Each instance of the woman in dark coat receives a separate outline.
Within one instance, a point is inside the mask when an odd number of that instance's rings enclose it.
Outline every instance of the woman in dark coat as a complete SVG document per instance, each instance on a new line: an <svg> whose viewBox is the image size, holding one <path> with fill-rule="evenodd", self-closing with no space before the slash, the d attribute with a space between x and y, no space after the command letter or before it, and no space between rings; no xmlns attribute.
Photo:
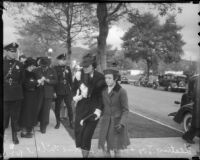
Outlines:
<svg viewBox="0 0 200 160"><path fill-rule="evenodd" d="M94 57L89 54L87 54L87 55L83 57L83 61L82 64L83 70L79 72L76 73L73 85L73 91L75 96L73 98L76 104L75 115L75 137L76 147L82 149L82 153L83 157L87 157L89 156L89 152L91 148L91 140L95 129L99 120L102 108L102 98L101 93L104 87L106 86L103 74L100 73L95 70L96 66L95 57ZM79 122L89 115L94 115L86 120L85 120L83 124Z"/></svg>
<svg viewBox="0 0 200 160"><path fill-rule="evenodd" d="M24 96L20 117L20 126L23 128L21 133L21 137L27 138L31 138L32 136L32 132L31 134L37 115L36 116L37 112L37 82L35 74L33 71L36 65L36 61L34 59L30 58L28 58L25 62L24 66L25 70L25 78L23 86Z"/></svg>
<svg viewBox="0 0 200 160"><path fill-rule="evenodd" d="M103 103L103 115L101 119L100 129L99 136L99 141L98 145L99 149L103 149L103 150L106 155L107 156L111 157L110 151L114 150L115 156L115 157L119 157L120 155L120 151L118 150L125 149L130 144L130 140L129 140L127 123L128 115L129 111L127 94L125 90L118 84L117 80L119 75L117 70L111 69L109 69L104 71L105 76L105 80L108 87L104 89L102 93ZM105 149L105 144L107 141L107 149Z"/></svg>

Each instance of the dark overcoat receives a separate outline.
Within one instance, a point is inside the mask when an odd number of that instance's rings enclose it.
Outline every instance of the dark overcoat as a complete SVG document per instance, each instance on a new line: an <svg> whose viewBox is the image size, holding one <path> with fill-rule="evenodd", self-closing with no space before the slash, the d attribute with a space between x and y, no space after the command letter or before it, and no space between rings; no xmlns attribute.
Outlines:
<svg viewBox="0 0 200 160"><path fill-rule="evenodd" d="M57 84L55 86L55 90L57 95L71 95L72 78L72 75L71 70L69 66L55 66L55 70L57 74L58 80Z"/></svg>
<svg viewBox="0 0 200 160"><path fill-rule="evenodd" d="M57 76L56 72L53 68L49 67L44 71L43 71L42 67L39 67L34 70L34 71L36 75L36 78L37 80L42 78L43 76L51 81L49 82L45 82L43 86L39 86L39 93L40 91L42 92L43 90L44 98L50 99L54 99L53 98L55 92L55 88L54 88L57 82Z"/></svg>
<svg viewBox="0 0 200 160"><path fill-rule="evenodd" d="M94 71L93 78L88 78L88 76L82 72L80 81L74 80L73 87L73 93L75 94L81 83L84 82L88 87L88 98L84 98L78 102L76 106L75 117L75 135L76 147L81 147L81 148L86 150L90 150L91 140L95 129L98 122L98 120L95 121L94 118L89 119L86 121L84 126L80 126L80 121L87 116L93 113L97 108L101 110L102 110L102 104L103 106L102 99L102 95L101 93L103 89L106 85L105 80L103 74L100 73L96 71Z"/></svg>
<svg viewBox="0 0 200 160"><path fill-rule="evenodd" d="M117 83L111 92L109 94L107 88L103 90L102 94L104 110L103 108L103 114L101 118L100 124L99 141L98 147L104 149L105 142L107 141L107 146L108 150L120 149L124 149L130 144L130 140L129 140L127 123L128 115L129 111L127 94L125 90ZM122 124L124 127L121 133L116 132L114 127L119 124Z"/></svg>
<svg viewBox="0 0 200 160"><path fill-rule="evenodd" d="M57 75L54 69L50 67L49 67L45 70L44 71L42 67L39 67L34 70L36 77L37 80L42 78L43 76L51 81L47 82L45 82L44 85L38 87L37 91L38 97L38 115L39 115L37 119L40 121L41 127L45 127L49 122L49 120L50 108L54 97L55 89L55 85L57 82Z"/></svg>
<svg viewBox="0 0 200 160"><path fill-rule="evenodd" d="M38 117L38 112L39 108L38 107L38 103L37 84L38 84L37 81L36 76L34 72L30 72L26 70L25 71L25 77L23 85L24 99L22 105L20 117L20 123L21 127L33 127L36 122L36 118Z"/></svg>

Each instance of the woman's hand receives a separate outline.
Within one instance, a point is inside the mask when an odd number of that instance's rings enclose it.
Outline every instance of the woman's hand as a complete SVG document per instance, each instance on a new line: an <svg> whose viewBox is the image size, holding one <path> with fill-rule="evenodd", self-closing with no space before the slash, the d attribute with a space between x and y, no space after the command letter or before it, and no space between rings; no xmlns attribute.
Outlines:
<svg viewBox="0 0 200 160"><path fill-rule="evenodd" d="M120 133L123 131L124 126L121 124L116 125L114 126L115 130L115 132L119 134Z"/></svg>
<svg viewBox="0 0 200 160"><path fill-rule="evenodd" d="M94 113L96 116L95 120L98 120L100 118L101 114L101 110L100 109L96 109L94 112Z"/></svg>
<svg viewBox="0 0 200 160"><path fill-rule="evenodd" d="M75 77L79 82L81 79L81 71L76 71L75 76Z"/></svg>
<svg viewBox="0 0 200 160"><path fill-rule="evenodd" d="M84 98L87 98L88 92L88 87L86 86L82 83L80 86L81 94Z"/></svg>

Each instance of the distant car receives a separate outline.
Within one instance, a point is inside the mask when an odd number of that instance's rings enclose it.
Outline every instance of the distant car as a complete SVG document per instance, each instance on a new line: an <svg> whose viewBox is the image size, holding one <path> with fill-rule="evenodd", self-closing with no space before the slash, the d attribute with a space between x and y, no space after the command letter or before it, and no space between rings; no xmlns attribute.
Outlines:
<svg viewBox="0 0 200 160"><path fill-rule="evenodd" d="M129 82L127 76L123 75L121 75L120 80L121 83L124 84L128 84Z"/></svg>
<svg viewBox="0 0 200 160"><path fill-rule="evenodd" d="M160 75L158 77L158 81L154 81L153 86L154 89L157 89L160 85L160 87L164 87L166 89L164 90L171 91L178 91L185 92L186 90L186 85L187 81L186 83L187 76L185 75L181 75L171 74L172 73L168 74Z"/></svg>

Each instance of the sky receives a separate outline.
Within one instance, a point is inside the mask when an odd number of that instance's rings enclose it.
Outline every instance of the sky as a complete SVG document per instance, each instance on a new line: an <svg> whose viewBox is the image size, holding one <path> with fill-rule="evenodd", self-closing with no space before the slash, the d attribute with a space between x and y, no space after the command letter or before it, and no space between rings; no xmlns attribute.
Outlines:
<svg viewBox="0 0 200 160"><path fill-rule="evenodd" d="M200 56L200 49L198 45L198 43L200 39L198 36L199 29L198 22L200 22L200 19L198 15L198 10L199 12L200 8L198 4L186 3L180 3L176 5L179 6L183 9L181 14L178 14L176 18L177 22L177 24L183 26L183 28L181 31L181 33L183 37L183 41L187 42L186 43L183 47L184 54L182 58L189 60L197 60ZM107 39L107 43L112 45L114 49L115 48L121 49L121 46L122 42L121 38L123 35L127 30L127 26L131 26L126 24L120 23L121 24L117 24L113 25L109 31L108 37ZM17 40L17 35L13 33L16 31L14 26L14 22L12 18L8 16L6 12L4 12L3 15L3 26L4 36L3 34L4 44L6 44ZM142 3L140 4L136 4L143 9L142 7L147 6ZM79 44L79 46L86 47L80 44Z"/></svg>

